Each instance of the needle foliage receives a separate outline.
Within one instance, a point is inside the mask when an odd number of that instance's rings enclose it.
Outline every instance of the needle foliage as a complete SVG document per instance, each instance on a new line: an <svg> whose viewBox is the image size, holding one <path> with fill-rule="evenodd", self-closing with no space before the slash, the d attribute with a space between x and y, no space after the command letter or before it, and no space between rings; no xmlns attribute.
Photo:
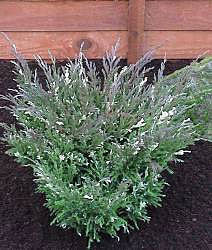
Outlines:
<svg viewBox="0 0 212 250"><path fill-rule="evenodd" d="M94 63L88 61L81 52L75 61L69 61L65 66L57 68L55 59L51 57L52 63L48 64L39 57L35 57L46 77L46 89L43 88L36 72L31 70L25 60L16 52L15 70L17 85L17 89L0 98L7 100L12 104L4 108L15 116L21 128L17 129L14 125L0 124L5 128L4 139L9 145L8 154L15 156L18 162L33 169L38 192L44 193L46 198L45 206L49 208L53 217L53 223L63 228L75 228L78 233L88 236L88 249L94 240L100 241L100 233L105 233L117 238L117 233L121 228L126 232L138 226L139 221L150 221L146 210L150 206L160 206L163 195L163 188L166 184L161 175L164 170L172 171L169 166L169 161L179 161L178 157L186 151L186 147L201 139L212 141L211 129L212 109L212 58L206 58L199 63L195 62L188 66L168 76L163 75L165 61L162 65L152 84L147 84L146 73L152 69L144 67L152 60L152 52L148 53L136 63L122 68L118 66L120 59L116 55L116 46L103 59L102 80L97 71Z"/></svg>

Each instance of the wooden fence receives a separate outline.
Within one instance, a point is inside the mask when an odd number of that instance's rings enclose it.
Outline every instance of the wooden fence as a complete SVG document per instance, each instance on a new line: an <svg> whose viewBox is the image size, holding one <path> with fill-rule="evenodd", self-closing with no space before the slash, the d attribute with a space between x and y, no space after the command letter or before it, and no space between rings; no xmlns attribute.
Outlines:
<svg viewBox="0 0 212 250"><path fill-rule="evenodd" d="M74 57L78 52L82 42L84 42L83 50L89 58L101 58L105 52L111 48L118 39L120 39L120 47L118 52L121 57L128 58L129 62L133 62L141 56L148 50L152 48L160 45L155 54L155 58L163 58L166 53L168 59L178 59L195 58L206 51L212 55L212 0L131 0L97 1L50 0L0 0L0 31L5 32L14 43L20 52L28 59L32 58L34 54L38 54L45 58L48 58L48 48L59 60L69 57ZM0 39L0 59L11 59L12 57L7 41L2 36Z"/></svg>

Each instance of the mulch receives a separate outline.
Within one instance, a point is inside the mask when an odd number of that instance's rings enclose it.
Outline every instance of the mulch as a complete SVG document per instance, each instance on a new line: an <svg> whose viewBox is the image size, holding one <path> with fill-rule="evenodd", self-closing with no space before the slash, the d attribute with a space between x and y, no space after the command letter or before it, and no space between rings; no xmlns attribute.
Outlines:
<svg viewBox="0 0 212 250"><path fill-rule="evenodd" d="M100 244L95 243L92 248L96 250L194 250L203 250L212 249L211 242L212 226L209 221L210 217L211 199L210 177L212 164L212 143L200 141L189 147L192 153L187 153L182 157L185 162L173 166L174 174L172 175L165 173L164 178L170 185L165 188L164 192L165 196L162 203L162 207L149 209L149 214L151 217L151 222L144 224L140 223L141 229L133 231L129 234L119 233L120 241L113 239L104 234ZM4 154L8 146L0 142L0 250L82 250L86 249L87 241L85 237L81 237L73 230L64 230L55 226L50 226L51 217L48 209L43 206L45 199L44 195L35 193L35 185L33 178L32 170L28 167L23 167L16 163L14 158ZM16 84L13 80L14 76L11 72L14 66L8 61L0 60L0 94L6 94L9 88L15 88ZM166 73L169 73L188 64L191 61L185 60L168 61L167 66ZM15 123L14 119L7 111L0 109L0 122ZM160 63L158 59L151 63L157 68ZM0 106L9 105L0 99ZM32 68L36 67L35 62L29 62ZM101 61L96 61L98 68L101 68ZM39 71L40 78L43 78L43 74ZM122 60L122 65L126 65L126 61ZM4 131L0 129L0 137Z"/></svg>

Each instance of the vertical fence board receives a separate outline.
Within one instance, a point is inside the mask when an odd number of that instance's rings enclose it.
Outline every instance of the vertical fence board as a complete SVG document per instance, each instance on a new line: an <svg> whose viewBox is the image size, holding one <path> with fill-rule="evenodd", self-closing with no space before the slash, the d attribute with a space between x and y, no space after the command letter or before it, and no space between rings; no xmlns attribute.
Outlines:
<svg viewBox="0 0 212 250"><path fill-rule="evenodd" d="M138 59L143 53L143 49L144 43L143 45L144 39L144 28L145 8L145 0L129 0L129 5L128 26L128 62L131 63L135 63Z"/></svg>

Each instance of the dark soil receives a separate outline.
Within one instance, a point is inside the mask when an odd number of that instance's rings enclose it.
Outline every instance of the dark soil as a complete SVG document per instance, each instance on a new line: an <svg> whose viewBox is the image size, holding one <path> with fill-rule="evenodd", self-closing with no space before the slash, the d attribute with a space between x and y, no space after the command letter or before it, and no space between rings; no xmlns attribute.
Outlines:
<svg viewBox="0 0 212 250"><path fill-rule="evenodd" d="M151 250L204 250L211 249L210 244L211 239L210 208L212 207L211 200L211 191L209 177L212 165L212 144L207 142L200 141L189 148L193 153L183 155L184 163L173 165L174 175L165 174L164 177L170 185L164 190L165 196L161 208L149 208L149 214L152 218L149 224L141 224L141 230L132 231L129 235L120 232L120 242L105 235L104 234L101 244L94 244L93 250L138 250L142 249ZM31 169L17 164L14 159L5 154L7 146L0 142L0 250L32 250L36 249L51 250L86 250L87 241L85 237L79 237L74 230L69 230L65 231L55 226L50 226L51 220L48 209L42 206L45 202L45 198L42 194L35 193L35 186ZM0 94L6 94L9 88L15 88L16 84L13 80L14 76L11 72L13 65L6 61L0 61ZM190 61L181 60L179 61L168 61L166 73L169 73L188 64ZM6 111L0 109L0 122L15 123L14 118ZM160 63L158 59L151 64L158 67ZM9 105L1 100L0 106ZM32 68L36 67L36 63L30 62ZM98 67L101 67L101 61L97 61ZM122 61L122 65L126 65L126 61ZM0 133L0 137L3 132L1 128ZM43 77L40 72L40 77Z"/></svg>

